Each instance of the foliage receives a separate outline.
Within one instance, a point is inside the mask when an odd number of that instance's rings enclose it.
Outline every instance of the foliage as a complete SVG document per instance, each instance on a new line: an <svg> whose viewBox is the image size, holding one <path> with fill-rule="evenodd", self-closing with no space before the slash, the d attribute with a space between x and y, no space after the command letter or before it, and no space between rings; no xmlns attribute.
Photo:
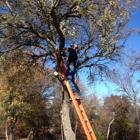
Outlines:
<svg viewBox="0 0 140 140"><path fill-rule="evenodd" d="M68 0L64 2L63 0L58 0L54 1L48 0L49 1L41 0L28 0L22 1L16 0L12 1L10 0L7 2L1 1L0 23L0 27L1 31L0 36L1 52L8 52L12 50L23 48L23 47L33 51L30 55L34 56L34 60L39 59L43 60L44 62L48 62L46 58L50 58L53 52L56 51L59 59L63 47L72 43L76 43L79 44L79 62L76 68L80 69L86 67L90 68L94 65L92 73L94 76L102 73L104 69L106 69L110 61L118 61L122 52L122 46L117 42L121 39L126 36L122 36L123 29L127 23L130 16L129 13L130 9L136 7L137 0L130 1L128 0L123 0L107 1L103 0L99 2L94 1L82 0ZM57 65L59 68L59 60Z"/></svg>
<svg viewBox="0 0 140 140"><path fill-rule="evenodd" d="M29 65L24 65L22 64L27 62L25 60L23 63L23 59L15 59L18 60L13 62L15 55L19 53L15 51L15 54L8 57L7 58L11 60L9 60L5 59L1 60L1 65L3 69L3 73L0 76L0 83L1 89L0 93L1 97L0 104L1 102L1 117L2 117L8 121L9 120L14 123L18 122L22 123L22 122L29 126L31 130L32 129L38 127L36 128L40 128L43 126L48 126L49 128L49 120L51 116L48 109L52 109L49 106L50 104L49 97L53 96L53 89L52 87L54 86L52 81L56 78L49 74L50 72L49 68L42 69L37 63L33 66ZM52 77L49 80L48 76ZM46 108L47 106L50 108ZM19 57L21 58L20 54Z"/></svg>
<svg viewBox="0 0 140 140"><path fill-rule="evenodd" d="M127 97L128 96L121 96L123 97L117 96L113 96L113 95L105 99L105 104L111 104L109 105L110 107L110 111L115 113L115 119L111 127L111 131L110 133L109 140L114 139L114 138L118 140L125 139L131 139L131 126L130 115L129 113L131 109L131 104Z"/></svg>

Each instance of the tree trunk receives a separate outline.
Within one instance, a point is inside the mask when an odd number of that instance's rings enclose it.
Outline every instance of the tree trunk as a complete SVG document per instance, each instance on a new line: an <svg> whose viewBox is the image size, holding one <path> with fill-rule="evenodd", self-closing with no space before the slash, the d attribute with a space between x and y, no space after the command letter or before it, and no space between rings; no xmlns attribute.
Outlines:
<svg viewBox="0 0 140 140"><path fill-rule="evenodd" d="M61 118L63 129L64 140L76 140L75 135L73 131L71 126L70 115L70 106L69 95L65 87L63 94L62 111L61 109Z"/></svg>
<svg viewBox="0 0 140 140"><path fill-rule="evenodd" d="M13 131L14 127L12 126L10 126L10 131L9 140L14 140L14 132Z"/></svg>
<svg viewBox="0 0 140 140"><path fill-rule="evenodd" d="M14 140L14 134L12 133L10 133L9 138L9 140Z"/></svg>
<svg viewBox="0 0 140 140"><path fill-rule="evenodd" d="M109 139L110 129L111 126L114 121L114 117L115 113L113 111L113 117L110 123L109 124L108 129L107 136L106 140L108 140Z"/></svg>
<svg viewBox="0 0 140 140"><path fill-rule="evenodd" d="M37 127L36 126L33 130L33 140L39 140L39 131Z"/></svg>
<svg viewBox="0 0 140 140"><path fill-rule="evenodd" d="M7 121L6 123L6 131L5 129L6 140L8 140L8 136L7 131L8 133L7 126Z"/></svg>
<svg viewBox="0 0 140 140"><path fill-rule="evenodd" d="M10 122L10 131L9 140L14 140L14 127L17 121L17 117L19 116L16 116L14 122L12 119Z"/></svg>

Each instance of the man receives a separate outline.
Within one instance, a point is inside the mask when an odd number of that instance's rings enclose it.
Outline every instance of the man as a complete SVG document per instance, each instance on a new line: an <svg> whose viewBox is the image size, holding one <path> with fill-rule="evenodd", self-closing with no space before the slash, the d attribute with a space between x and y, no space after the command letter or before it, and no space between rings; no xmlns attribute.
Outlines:
<svg viewBox="0 0 140 140"><path fill-rule="evenodd" d="M76 84L74 79L76 79L74 77L76 69L75 67L76 67L77 56L77 52L76 51L77 46L78 45L75 44L71 45L71 48L64 48L65 51L66 49L69 53L68 60L67 59L67 64L66 64L68 69L67 70L66 75L72 90L74 95L76 99L81 99L80 95L81 97L81 95L80 91L77 85L78 84Z"/></svg>

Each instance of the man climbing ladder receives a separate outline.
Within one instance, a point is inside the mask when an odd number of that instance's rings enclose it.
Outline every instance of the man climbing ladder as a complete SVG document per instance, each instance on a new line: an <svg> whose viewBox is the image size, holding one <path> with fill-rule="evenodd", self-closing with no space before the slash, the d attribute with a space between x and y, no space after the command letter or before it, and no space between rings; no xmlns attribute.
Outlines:
<svg viewBox="0 0 140 140"><path fill-rule="evenodd" d="M74 74L75 76L76 67L75 69L77 58L77 54L76 50L77 46L78 45L74 44L70 46L72 47L70 48L64 48L65 51L66 49L69 53L69 54L66 66L67 66L67 70L66 74L67 80L68 80L74 95L75 95L76 100L77 99L81 99L81 93L76 83L75 84Z"/></svg>
<svg viewBox="0 0 140 140"><path fill-rule="evenodd" d="M75 65L77 58L77 54L75 50L76 45L72 45L71 47L72 49L68 48L70 49L64 48L64 49L69 51L70 53L69 52L68 64L67 62L68 69L66 69L66 66L63 60L64 59L61 59L60 66L61 73L63 78L68 91L72 101L73 101L74 106L78 115L84 130L88 140L97 140L92 128L89 121L85 111L80 100L81 98L78 94L77 92L80 90L78 88L74 81ZM55 55L54 53L54 57L57 59L56 53ZM72 57L75 59L70 59L70 57ZM53 74L57 75L57 71L56 73ZM68 82L72 82L71 86L70 83ZM72 55L73 54L75 55Z"/></svg>

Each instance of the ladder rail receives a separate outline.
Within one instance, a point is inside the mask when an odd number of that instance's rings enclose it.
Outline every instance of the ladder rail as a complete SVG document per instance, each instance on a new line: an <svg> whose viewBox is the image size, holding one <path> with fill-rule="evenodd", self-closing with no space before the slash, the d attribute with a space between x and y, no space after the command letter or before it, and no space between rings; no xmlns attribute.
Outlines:
<svg viewBox="0 0 140 140"><path fill-rule="evenodd" d="M68 81L65 81L65 83L69 92L70 95L72 99L74 105L77 113L80 119L82 125L84 129L86 135L88 139L89 140L95 140L97 139L93 139L91 135L90 136L91 131L90 133L88 127L84 121L85 118L84 117L81 113L81 111L78 105L77 101L74 97L73 93L71 89ZM93 130L92 131L93 133Z"/></svg>
<svg viewBox="0 0 140 140"><path fill-rule="evenodd" d="M83 107L80 100L76 100L74 97L73 93L71 89L68 81L66 80L65 79L65 83L69 92L70 96L71 97L77 113L80 119L82 125L84 129L86 135L88 139L89 140L97 140L95 135L93 131L87 116Z"/></svg>
<svg viewBox="0 0 140 140"><path fill-rule="evenodd" d="M89 129L89 130L93 131L91 133L93 140L97 140L92 128L90 123L89 120L87 121L87 125ZM83 110L82 113L84 117L85 118L89 119L88 118L82 104L80 104L79 107L80 108Z"/></svg>

